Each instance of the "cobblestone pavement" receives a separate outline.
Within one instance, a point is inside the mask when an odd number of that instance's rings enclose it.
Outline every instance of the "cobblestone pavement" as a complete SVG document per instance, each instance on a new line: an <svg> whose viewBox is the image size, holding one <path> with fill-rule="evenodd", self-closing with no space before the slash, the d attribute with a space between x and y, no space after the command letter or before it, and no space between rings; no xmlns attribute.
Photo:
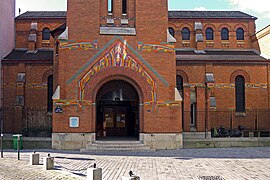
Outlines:
<svg viewBox="0 0 270 180"><path fill-rule="evenodd" d="M21 161L16 161L17 153L13 151L4 152L5 159L0 159L0 179L86 179L86 169L95 163L103 169L103 180L117 180L124 176L128 176L128 172L131 170L143 180L171 180L202 179L217 179L236 180L240 180L257 179L266 180L270 179L270 147L264 148L236 148L214 149L184 149L173 151L141 152L106 152L86 153L62 151L44 150L36 152L42 157L46 157L49 152L55 159L55 166L57 170L45 171L42 166L32 166L28 165L30 151L23 151L21 154ZM41 158L40 163L43 163Z"/></svg>

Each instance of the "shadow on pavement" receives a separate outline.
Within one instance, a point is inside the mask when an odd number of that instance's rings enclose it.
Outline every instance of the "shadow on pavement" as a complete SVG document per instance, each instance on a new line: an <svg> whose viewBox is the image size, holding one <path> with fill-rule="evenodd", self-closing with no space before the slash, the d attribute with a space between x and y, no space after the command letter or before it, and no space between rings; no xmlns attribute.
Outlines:
<svg viewBox="0 0 270 180"><path fill-rule="evenodd" d="M114 151L94 152L85 152L73 151L53 150L51 149L37 150L37 153L51 153L53 157L57 153L56 158L85 161L94 160L91 156L113 156L130 157L134 156L135 157L170 157L181 160L187 160L205 158L213 158L230 159L234 158L241 159L259 159L263 158L266 159L270 159L270 147L251 147L247 148L215 148L193 149L189 149L167 150L163 150L151 152L118 152ZM32 153L34 150L21 150L21 154L28 153ZM5 152L15 152L17 151L11 150L5 150ZM76 157L70 157L70 155L76 155ZM69 155L66 158L65 155ZM84 157L88 155L90 157Z"/></svg>

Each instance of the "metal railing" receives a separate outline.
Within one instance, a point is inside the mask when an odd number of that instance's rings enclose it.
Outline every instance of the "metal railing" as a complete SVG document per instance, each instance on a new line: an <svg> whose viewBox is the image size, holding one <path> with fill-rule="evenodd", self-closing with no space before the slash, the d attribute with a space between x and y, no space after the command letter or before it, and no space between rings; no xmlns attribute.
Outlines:
<svg viewBox="0 0 270 180"><path fill-rule="evenodd" d="M16 107L4 107L3 110L3 117L4 129L3 133L22 133L24 137L25 136L32 137L49 137L51 136L52 128L52 113L48 112L47 113L47 109L25 108L25 107L18 106Z"/></svg>
<svg viewBox="0 0 270 180"><path fill-rule="evenodd" d="M198 111L194 112L188 111L183 111L183 130L187 132L192 131L193 128L198 132L203 132L207 133L214 129L218 129L222 127L231 131L240 127L238 126L244 126L245 130L242 132L254 132L255 134L259 132L264 133L269 137L270 127L270 109L253 109L251 110L247 110L244 112L237 112L234 110L220 110ZM192 125L192 121L194 122Z"/></svg>

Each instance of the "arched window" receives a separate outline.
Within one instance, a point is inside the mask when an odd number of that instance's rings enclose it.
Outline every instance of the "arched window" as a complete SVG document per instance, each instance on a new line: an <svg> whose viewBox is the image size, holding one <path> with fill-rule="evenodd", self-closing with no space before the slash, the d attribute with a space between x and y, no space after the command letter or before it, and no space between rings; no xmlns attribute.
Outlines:
<svg viewBox="0 0 270 180"><path fill-rule="evenodd" d="M179 92L183 91L183 78L179 75L177 75L176 78L176 84L178 91L181 91Z"/></svg>
<svg viewBox="0 0 270 180"><path fill-rule="evenodd" d="M237 40L244 40L244 30L242 28L238 28L236 31Z"/></svg>
<svg viewBox="0 0 270 180"><path fill-rule="evenodd" d="M169 32L174 38L175 33L174 29L171 27L169 27Z"/></svg>
<svg viewBox="0 0 270 180"><path fill-rule="evenodd" d="M190 40L190 30L186 27L182 29L182 40Z"/></svg>
<svg viewBox="0 0 270 180"><path fill-rule="evenodd" d="M44 28L42 32L42 40L50 40L50 32L49 28Z"/></svg>
<svg viewBox="0 0 270 180"><path fill-rule="evenodd" d="M206 36L206 40L213 40L214 38L214 36L213 29L209 27L206 29L206 34L205 32Z"/></svg>
<svg viewBox="0 0 270 180"><path fill-rule="evenodd" d="M221 40L229 40L229 30L226 28L222 28L221 33Z"/></svg>
<svg viewBox="0 0 270 180"><path fill-rule="evenodd" d="M47 88L48 88L47 93L47 108L48 112L52 112L53 106L53 102L52 98L53 94L53 75L51 75L48 77Z"/></svg>
<svg viewBox="0 0 270 180"><path fill-rule="evenodd" d="M108 13L113 13L113 0L108 0Z"/></svg>
<svg viewBox="0 0 270 180"><path fill-rule="evenodd" d="M245 112L245 78L242 76L240 75L235 78L235 95L236 101L235 99L236 105L236 112Z"/></svg>
<svg viewBox="0 0 270 180"><path fill-rule="evenodd" d="M57 41L56 40L55 47L56 45L55 50L55 54L58 55L59 53L59 42Z"/></svg>
<svg viewBox="0 0 270 180"><path fill-rule="evenodd" d="M122 14L127 14L127 0L122 0Z"/></svg>

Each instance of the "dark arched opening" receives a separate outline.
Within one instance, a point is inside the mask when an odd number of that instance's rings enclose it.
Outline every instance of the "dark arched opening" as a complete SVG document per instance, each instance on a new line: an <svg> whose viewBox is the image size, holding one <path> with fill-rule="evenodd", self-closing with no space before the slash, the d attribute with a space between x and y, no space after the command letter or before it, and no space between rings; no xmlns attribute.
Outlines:
<svg viewBox="0 0 270 180"><path fill-rule="evenodd" d="M42 32L42 40L50 40L50 29L48 28L44 28Z"/></svg>
<svg viewBox="0 0 270 180"><path fill-rule="evenodd" d="M236 31L236 34L237 40L244 40L244 30L242 28L238 28Z"/></svg>
<svg viewBox="0 0 270 180"><path fill-rule="evenodd" d="M134 137L139 138L139 97L138 93L134 87L126 81L120 80L113 80L104 84L99 90L96 97L97 106L96 111L97 111L96 120L96 127L97 139L109 137Z"/></svg>
<svg viewBox="0 0 270 180"><path fill-rule="evenodd" d="M235 78L235 94L236 102L235 100L236 104L236 112L245 112L245 78L242 76L240 75Z"/></svg>
<svg viewBox="0 0 270 180"><path fill-rule="evenodd" d="M52 112L53 106L53 102L52 98L53 94L53 75L51 75L48 77L47 86L48 90L47 91L47 110L48 112Z"/></svg>

